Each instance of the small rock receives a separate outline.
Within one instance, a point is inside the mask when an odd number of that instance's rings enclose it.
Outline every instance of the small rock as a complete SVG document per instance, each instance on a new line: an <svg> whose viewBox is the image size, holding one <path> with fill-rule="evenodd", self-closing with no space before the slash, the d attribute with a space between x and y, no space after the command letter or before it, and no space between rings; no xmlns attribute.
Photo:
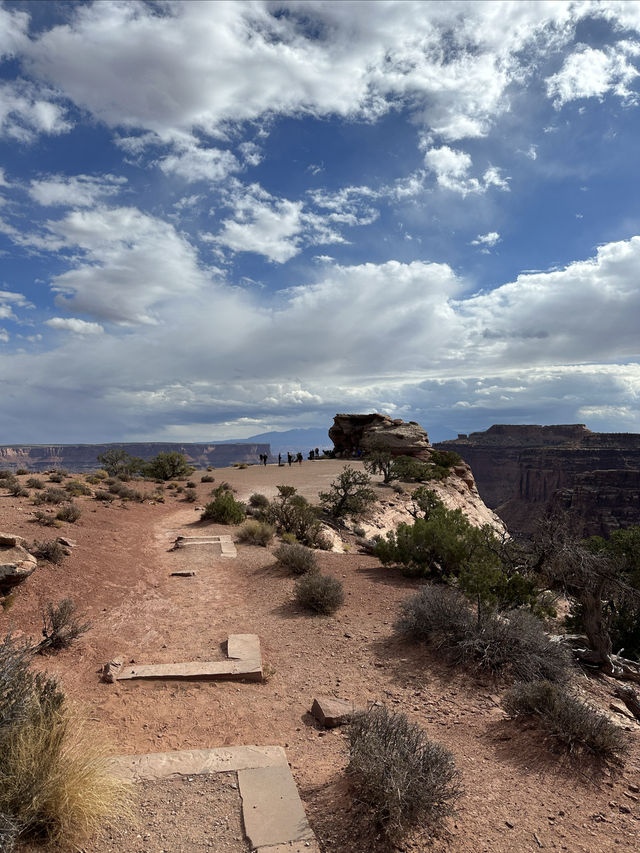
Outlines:
<svg viewBox="0 0 640 853"><path fill-rule="evenodd" d="M122 658L114 658L103 666L102 671L102 680L106 683L115 683L123 664Z"/></svg>

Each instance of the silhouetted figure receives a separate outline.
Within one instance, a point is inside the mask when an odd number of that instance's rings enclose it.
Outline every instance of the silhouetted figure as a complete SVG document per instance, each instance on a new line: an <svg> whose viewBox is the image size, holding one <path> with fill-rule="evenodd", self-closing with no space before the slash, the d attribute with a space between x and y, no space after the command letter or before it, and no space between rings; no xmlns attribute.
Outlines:
<svg viewBox="0 0 640 853"><path fill-rule="evenodd" d="M303 460L303 456L302 452L298 452L296 458L299 465L301 465Z"/></svg>
<svg viewBox="0 0 640 853"><path fill-rule="evenodd" d="M280 452L278 455L278 467L281 467L282 465L282 455Z"/></svg>
<svg viewBox="0 0 640 853"><path fill-rule="evenodd" d="M266 467L268 460L268 454L263 454L263 463L265 467Z"/></svg>
<svg viewBox="0 0 640 853"><path fill-rule="evenodd" d="M292 465L292 458L293 460L291 453L288 452L287 455L287 460L289 467Z"/></svg>
<svg viewBox="0 0 640 853"><path fill-rule="evenodd" d="M315 450L315 458L318 459L319 459L320 455L319 448L316 447Z"/></svg>

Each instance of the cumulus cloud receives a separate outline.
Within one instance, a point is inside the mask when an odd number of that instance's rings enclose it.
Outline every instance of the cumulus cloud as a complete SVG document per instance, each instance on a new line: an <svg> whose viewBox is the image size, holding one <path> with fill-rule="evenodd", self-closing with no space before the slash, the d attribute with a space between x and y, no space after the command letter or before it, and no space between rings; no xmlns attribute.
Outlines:
<svg viewBox="0 0 640 853"><path fill-rule="evenodd" d="M32 142L38 134L58 135L69 131L73 125L65 118L65 109L53 101L47 99L47 91L37 87L26 81L0 83L0 135L21 142Z"/></svg>
<svg viewBox="0 0 640 853"><path fill-rule="evenodd" d="M126 178L108 174L103 176L90 176L86 175L70 176L53 176L38 180L32 180L28 191L31 198L43 206L89 207L95 205L100 199L116 195L121 191L122 185L126 183Z"/></svg>
<svg viewBox="0 0 640 853"><path fill-rule="evenodd" d="M190 182L202 180L213 181L220 181L240 169L240 164L231 151L201 146L194 137L186 135L174 143L175 152L167 155L155 161L165 174L175 174Z"/></svg>
<svg viewBox="0 0 640 853"><path fill-rule="evenodd" d="M16 55L27 43L27 36L29 21L29 17L27 13L19 10L10 10L0 5L0 59L12 57Z"/></svg>
<svg viewBox="0 0 640 853"><path fill-rule="evenodd" d="M476 178L469 175L472 165L470 154L445 145L440 147L427 149L425 156L425 164L428 170L435 174L438 185L444 188L464 195L485 192L489 187L494 186L504 191L509 191L508 178L503 177L500 169L492 166L487 169L481 178Z"/></svg>
<svg viewBox="0 0 640 853"><path fill-rule="evenodd" d="M89 335L104 334L104 328L99 323L84 321L77 318L67 318L55 317L46 321L46 325L58 330L64 330L81 335Z"/></svg>
<svg viewBox="0 0 640 853"><path fill-rule="evenodd" d="M548 96L554 99L554 105L558 108L573 100L593 97L601 99L610 92L625 101L637 103L639 94L631 89L630 84L640 75L637 69L629 60L629 55L638 55L640 48L637 43L625 42L618 42L615 47L608 47L603 50L584 46L566 58L560 71L547 79Z"/></svg>

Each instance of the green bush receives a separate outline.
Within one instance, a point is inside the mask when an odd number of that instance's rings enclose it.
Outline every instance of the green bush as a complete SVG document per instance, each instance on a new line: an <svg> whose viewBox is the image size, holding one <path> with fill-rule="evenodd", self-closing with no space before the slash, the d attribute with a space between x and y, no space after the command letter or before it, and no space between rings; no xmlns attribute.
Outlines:
<svg viewBox="0 0 640 853"><path fill-rule="evenodd" d="M278 485L278 496L267 506L262 514L264 518L275 526L280 534L286 533L294 535L296 540L312 547L317 546L318 541L322 534L321 527L316 511L303 496L298 495L295 487L287 485Z"/></svg>
<svg viewBox="0 0 640 853"><path fill-rule="evenodd" d="M61 471L53 471L49 476L49 480L50 482L58 484L63 482L65 478L65 474Z"/></svg>
<svg viewBox="0 0 640 853"><path fill-rule="evenodd" d="M437 833L446 817L454 814L454 804L461 793L459 778L452 753L445 747L428 739L424 731L401 713L394 713L380 705L356 717L348 729L350 759L347 769L357 800L370 808L376 826L392 844L399 844L408 831L417 826L427 828L431 835Z"/></svg>
<svg viewBox="0 0 640 853"><path fill-rule="evenodd" d="M322 507L331 517L337 519L347 516L357 517L366 514L376 500L376 493L369 487L370 478L366 473L358 471L347 465L336 479L331 483L329 492L320 492L319 497Z"/></svg>
<svg viewBox="0 0 640 853"><path fill-rule="evenodd" d="M312 550L299 543L288 543L284 542L274 552L274 554L280 564L285 567L294 574L299 575L318 570L316 556Z"/></svg>
<svg viewBox="0 0 640 853"><path fill-rule="evenodd" d="M144 466L144 472L145 476L166 481L174 479L187 479L195 469L189 465L184 454L174 451L168 452L161 452Z"/></svg>
<svg viewBox="0 0 640 853"><path fill-rule="evenodd" d="M267 497L263 494L257 493L253 493L249 499L249 505L256 509L265 510L270 506L269 501Z"/></svg>
<svg viewBox="0 0 640 853"><path fill-rule="evenodd" d="M318 572L309 571L296 582L295 589L295 598L297 603L304 608L313 612L325 615L333 614L344 602L344 594L342 582L330 576L323 575Z"/></svg>
<svg viewBox="0 0 640 853"><path fill-rule="evenodd" d="M92 490L83 482L76 480L72 480L65 484L65 491L70 495L75 497L80 496L92 496Z"/></svg>
<svg viewBox="0 0 640 853"><path fill-rule="evenodd" d="M204 521L210 521L225 524L240 524L245 518L244 504L236 501L231 492L221 487L216 492L214 500L206 505L200 517Z"/></svg>
<svg viewBox="0 0 640 853"><path fill-rule="evenodd" d="M57 520L70 523L74 523L78 520L82 513L81 508L72 502L58 510L56 517Z"/></svg>
<svg viewBox="0 0 640 853"><path fill-rule="evenodd" d="M555 742L560 743L570 752L587 752L608 760L617 760L628 750L624 734L605 714L569 693L564 686L545 681L516 684L504 694L502 705L511 717L536 717L543 728L552 736Z"/></svg>
<svg viewBox="0 0 640 853"><path fill-rule="evenodd" d="M238 532L238 541L242 543L266 547L272 540L275 532L273 526L255 519L248 519L242 526Z"/></svg>
<svg viewBox="0 0 640 853"><path fill-rule="evenodd" d="M480 622L461 593L445 586L425 585L417 593L401 603L399 617L395 625L396 630L411 639L424 642L429 646L442 652L452 664L468 665L496 673L504 673L519 681L547 680L559 683L568 677L570 658L565 648L547 636L539 619L527 611L517 610L506 613L485 612Z"/></svg>
<svg viewBox="0 0 640 853"><path fill-rule="evenodd" d="M395 458L392 465L392 479L398 479L406 482L409 481L420 482L428 479L432 470L431 466L427 463L406 455L402 455Z"/></svg>

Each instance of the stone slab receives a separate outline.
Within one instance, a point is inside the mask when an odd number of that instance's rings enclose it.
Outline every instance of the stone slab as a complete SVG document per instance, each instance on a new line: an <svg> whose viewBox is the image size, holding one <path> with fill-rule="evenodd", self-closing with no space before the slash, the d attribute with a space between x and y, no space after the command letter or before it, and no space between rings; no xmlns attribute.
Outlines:
<svg viewBox="0 0 640 853"><path fill-rule="evenodd" d="M261 661L261 650L259 637L255 634L233 634L228 636L227 647L227 655L229 659L233 659L247 661Z"/></svg>
<svg viewBox="0 0 640 853"><path fill-rule="evenodd" d="M328 728L336 727L344 724L350 721L354 715L360 711L353 703L345 700L329 696L319 696L314 699L311 711L312 715L317 719L320 724Z"/></svg>
<svg viewBox="0 0 640 853"><path fill-rule="evenodd" d="M281 746L235 746L221 748L186 750L170 752L117 756L109 759L109 768L114 775L130 781L152 781L183 776L204 775L220 772L236 772L242 770L266 767L284 767L288 769L286 754Z"/></svg>
<svg viewBox="0 0 640 853"><path fill-rule="evenodd" d="M181 536L177 537L174 544L174 549L181 549L187 547L198 547L212 549L220 556L227 557L237 557L237 551L234 543L230 535L223 534L214 536L193 536L189 537Z"/></svg>
<svg viewBox="0 0 640 853"><path fill-rule="evenodd" d="M244 827L251 846L255 850L294 843L314 842L315 837L309 825L292 775L288 766L272 766L238 771L238 783L242 799Z"/></svg>
<svg viewBox="0 0 640 853"><path fill-rule="evenodd" d="M202 661L179 663L140 665L123 668L117 677L117 681L141 679L188 679L192 680L203 679L214 679L218 678L230 680L243 679L261 681L263 676L262 667L259 661L254 660L248 661L229 660L227 661L214 661L210 662Z"/></svg>

